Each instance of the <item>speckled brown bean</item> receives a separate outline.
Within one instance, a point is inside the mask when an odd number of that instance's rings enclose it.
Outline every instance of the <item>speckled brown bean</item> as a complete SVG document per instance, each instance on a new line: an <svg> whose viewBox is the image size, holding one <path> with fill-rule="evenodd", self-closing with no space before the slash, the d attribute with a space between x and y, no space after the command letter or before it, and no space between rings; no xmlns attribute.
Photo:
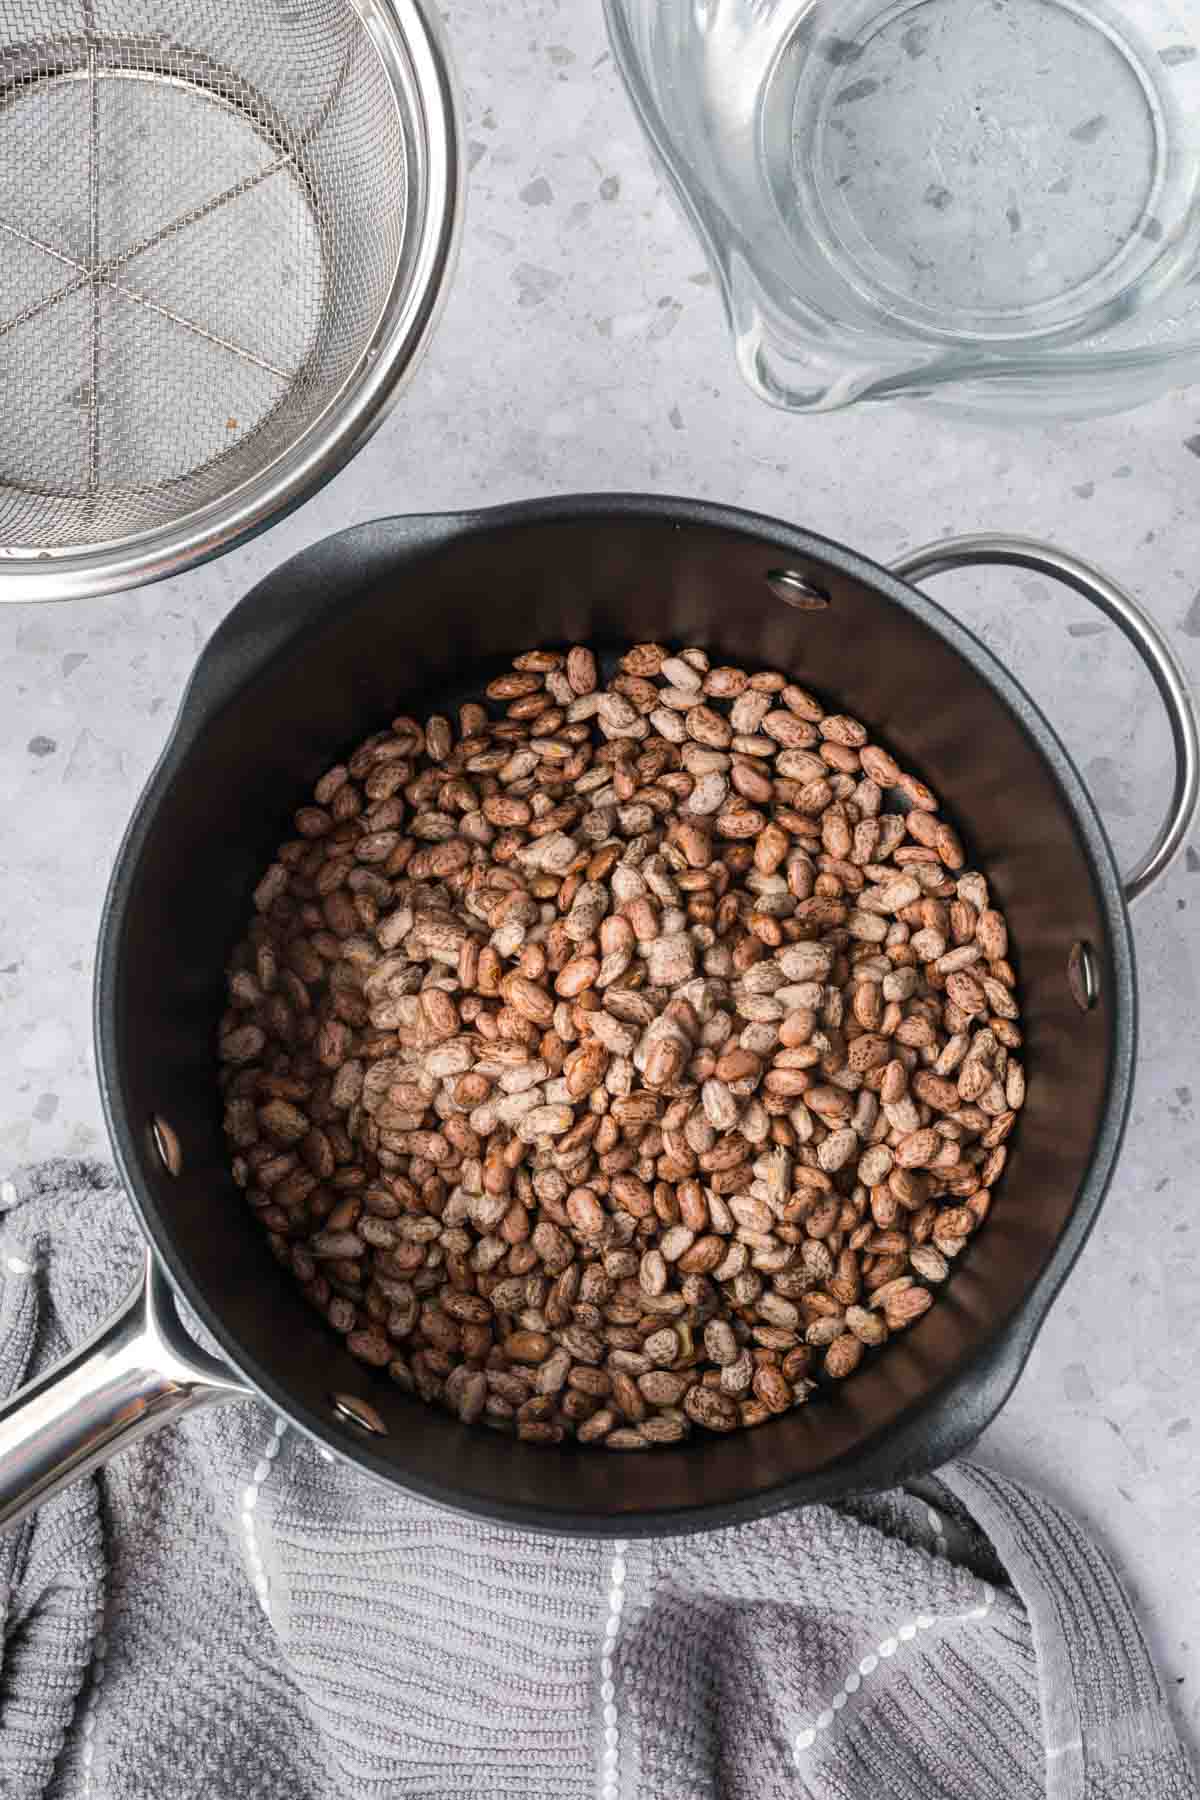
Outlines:
<svg viewBox="0 0 1200 1800"><path fill-rule="evenodd" d="M695 1423L713 1432L726 1433L735 1429L740 1422L736 1403L732 1397L718 1389L697 1383L687 1390L683 1403L685 1414Z"/></svg>
<svg viewBox="0 0 1200 1800"><path fill-rule="evenodd" d="M681 1441L693 1423L718 1432L756 1425L806 1398L814 1369L849 1375L862 1353L918 1317L989 1210L1026 1084L1007 926L931 791L870 740L865 727L774 671L711 670L703 651L640 645L605 689L591 649L525 651L456 717L398 718L320 780L258 888L246 943L235 952L219 1037L234 1177L283 1261L355 1353L422 1397L534 1443L601 1442L632 1450Z"/></svg>

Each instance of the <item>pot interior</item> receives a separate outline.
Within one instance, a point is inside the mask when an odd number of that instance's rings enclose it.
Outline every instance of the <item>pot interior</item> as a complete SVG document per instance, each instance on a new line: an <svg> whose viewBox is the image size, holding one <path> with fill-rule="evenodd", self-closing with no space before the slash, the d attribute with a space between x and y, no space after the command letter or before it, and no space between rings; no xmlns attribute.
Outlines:
<svg viewBox="0 0 1200 1800"><path fill-rule="evenodd" d="M336 1449L426 1497L545 1527L617 1533L710 1524L895 1478L961 1448L974 1373L1036 1284L1061 1280L1063 1233L1082 1240L1114 1157L1129 1076L1115 1077L1117 1043L1133 1036L1127 929L1105 844L1087 804L1035 743L1041 716L1003 698L969 657L990 658L937 608L838 547L743 516L657 503L595 504L483 516L425 542L410 530L385 559L359 556L354 533L307 553L252 594L223 630L236 646L216 687L198 684L132 826L110 896L97 998L100 1066L118 1153L147 1227L184 1292L258 1386ZM755 1430L635 1456L528 1446L429 1409L350 1357L280 1270L229 1175L216 1083L215 1038L226 958L249 916L251 890L321 771L398 712L451 711L525 647L586 642L602 652L647 639L703 646L716 661L779 668L857 718L937 792L1008 917L1023 1002L1029 1094L987 1226L961 1258L940 1300L906 1336L837 1391ZM1073 947L1091 945L1100 989L1093 1009L1081 1012L1067 975ZM369 1399L388 1435L367 1437L332 1413L333 1391ZM155 1156L148 1120L157 1113L179 1136L183 1171L173 1179ZM789 606L769 578L784 569L802 577L827 604ZM283 646L255 624L293 611Z"/></svg>

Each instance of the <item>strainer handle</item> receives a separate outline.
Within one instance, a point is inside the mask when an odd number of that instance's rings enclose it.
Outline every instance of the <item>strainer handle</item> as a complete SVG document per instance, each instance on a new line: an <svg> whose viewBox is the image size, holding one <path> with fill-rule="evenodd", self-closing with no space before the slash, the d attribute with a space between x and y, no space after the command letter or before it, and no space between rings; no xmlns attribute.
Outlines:
<svg viewBox="0 0 1200 1800"><path fill-rule="evenodd" d="M1018 566L1058 580L1102 611L1132 644L1153 679L1167 712L1174 748L1174 784L1168 812L1149 850L1124 879L1125 898L1130 904L1147 892L1165 873L1185 841L1200 801L1200 743L1194 698L1186 674L1157 624L1128 592L1091 565L1047 543L1019 536L980 534L952 538L911 551L891 565L893 573L911 582L964 567L983 565Z"/></svg>

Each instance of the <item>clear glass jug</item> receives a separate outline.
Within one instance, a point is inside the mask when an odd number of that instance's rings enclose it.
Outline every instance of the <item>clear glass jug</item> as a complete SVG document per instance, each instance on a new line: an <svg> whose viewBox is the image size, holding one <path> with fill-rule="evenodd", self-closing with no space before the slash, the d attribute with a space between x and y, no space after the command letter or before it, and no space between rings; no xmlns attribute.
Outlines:
<svg viewBox="0 0 1200 1800"><path fill-rule="evenodd" d="M964 411L1050 416L1115 411L1187 382L1200 370L1200 0L696 0L604 0L614 52L644 127L701 237L723 293L741 372L762 397L791 410L830 410L866 398L930 396Z"/></svg>

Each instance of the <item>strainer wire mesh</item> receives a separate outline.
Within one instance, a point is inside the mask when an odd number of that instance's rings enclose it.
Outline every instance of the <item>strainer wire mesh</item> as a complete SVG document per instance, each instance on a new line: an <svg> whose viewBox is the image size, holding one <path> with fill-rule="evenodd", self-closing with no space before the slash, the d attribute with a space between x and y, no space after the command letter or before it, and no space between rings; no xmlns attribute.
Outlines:
<svg viewBox="0 0 1200 1800"><path fill-rule="evenodd" d="M353 375L384 309L403 252L407 176L404 119L375 48L348 0L28 0L0 0L0 552L54 550L107 543L172 523L242 486L296 442Z"/></svg>

